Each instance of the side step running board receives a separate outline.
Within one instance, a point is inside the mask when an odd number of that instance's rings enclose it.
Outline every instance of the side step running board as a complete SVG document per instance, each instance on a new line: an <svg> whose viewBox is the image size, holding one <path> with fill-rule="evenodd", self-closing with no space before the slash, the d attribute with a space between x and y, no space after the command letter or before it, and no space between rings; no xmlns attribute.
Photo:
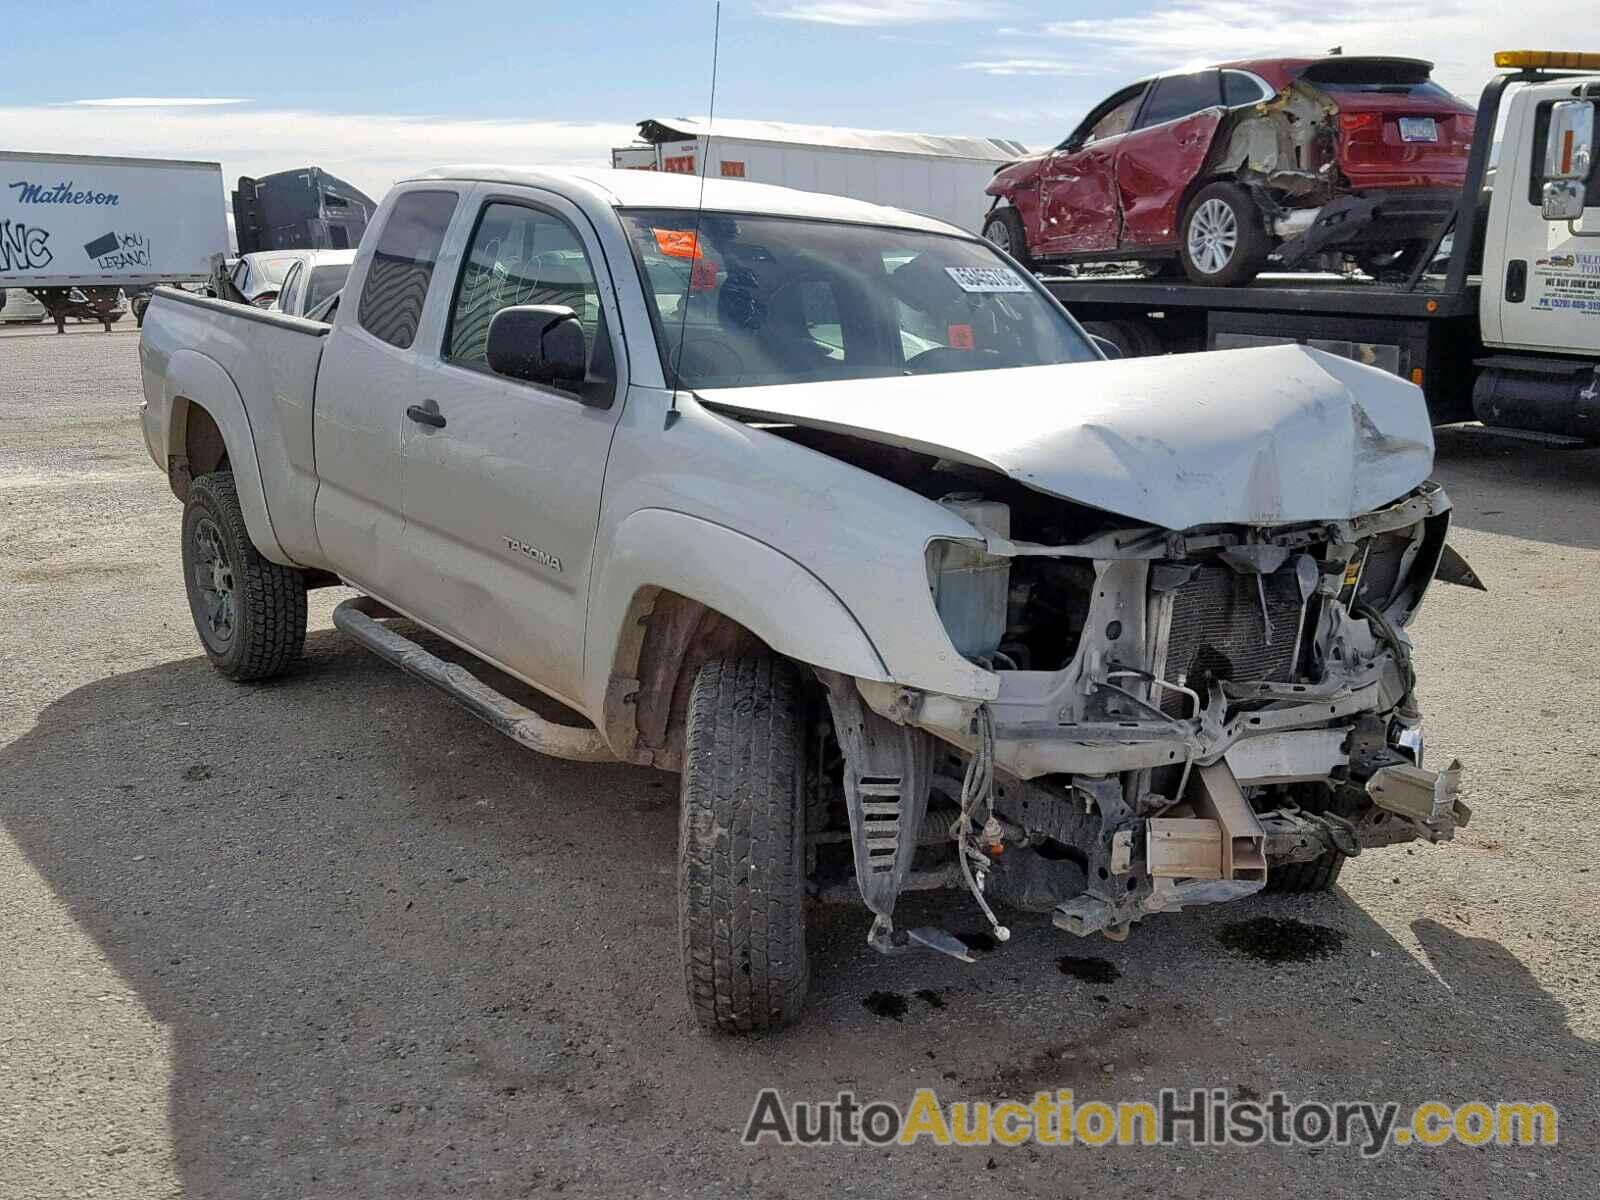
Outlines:
<svg viewBox="0 0 1600 1200"><path fill-rule="evenodd" d="M481 720L524 747L549 756L580 762L617 762L597 729L557 724L496 691L461 666L444 661L412 641L392 631L364 611L379 608L369 597L359 597L339 603L333 614L334 625L380 657L436 687Z"/></svg>

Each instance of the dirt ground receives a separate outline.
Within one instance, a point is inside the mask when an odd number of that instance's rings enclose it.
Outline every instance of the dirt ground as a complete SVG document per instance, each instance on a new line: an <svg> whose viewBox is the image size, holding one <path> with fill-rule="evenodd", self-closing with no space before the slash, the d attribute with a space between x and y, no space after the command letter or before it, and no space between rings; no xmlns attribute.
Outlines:
<svg viewBox="0 0 1600 1200"><path fill-rule="evenodd" d="M1465 759L1473 822L1452 845L1373 852L1347 867L1341 889L1324 897L1253 901L1149 919L1124 943L1073 940L1039 917L1017 922L1014 940L970 966L929 954L883 959L866 949L860 910L816 912L812 996L799 1029L761 1042L710 1038L690 1026L680 984L674 902L675 779L645 770L571 765L530 756L335 633L327 617L343 591L315 592L304 667L275 685L238 688L212 673L198 649L179 576L178 507L141 445L137 336L83 331L0 335L0 1026L0 1197L381 1198L459 1196L935 1196L997 1192L1058 1197L1595 1196L1600 1027L1595 803L1600 709L1600 456L1508 447L1475 434L1441 433L1438 473L1458 504L1454 541L1492 589L1487 595L1437 586L1415 630L1431 762ZM1029 1098L1039 1088L1074 1088L1079 1100L1151 1097L1162 1086L1214 1086L1328 1099L1549 1099L1563 1114L1561 1149L1395 1149L1373 1163L1348 1150L743 1148L737 1140L759 1088L771 1085L790 1099L826 1099L842 1089L902 1103L925 1084L947 1099ZM1318 926L1323 958L1270 963L1237 923L1267 916Z"/></svg>

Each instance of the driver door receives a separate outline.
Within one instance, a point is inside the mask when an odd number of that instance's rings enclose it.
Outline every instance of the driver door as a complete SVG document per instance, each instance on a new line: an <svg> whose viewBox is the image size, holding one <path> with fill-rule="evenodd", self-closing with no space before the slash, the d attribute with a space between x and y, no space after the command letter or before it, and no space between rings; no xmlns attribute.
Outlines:
<svg viewBox="0 0 1600 1200"><path fill-rule="evenodd" d="M471 199L477 210L436 356L429 353L418 365L415 406L407 410L400 441L406 556L414 571L406 592L420 616L444 634L559 698L570 700L579 693L589 577L607 455L622 403L621 350L610 332L619 328L604 258L585 219L574 206L552 195L502 194L483 186ZM505 306L566 305L578 316L589 352L588 379L565 390L495 374L485 361L489 322Z"/></svg>
<svg viewBox="0 0 1600 1200"><path fill-rule="evenodd" d="M1119 244L1121 223L1117 191L1116 164L1119 143L1132 125L1148 85L1141 84L1116 94L1092 112L1076 133L1048 156L1041 172L1039 252L1046 255L1115 250Z"/></svg>

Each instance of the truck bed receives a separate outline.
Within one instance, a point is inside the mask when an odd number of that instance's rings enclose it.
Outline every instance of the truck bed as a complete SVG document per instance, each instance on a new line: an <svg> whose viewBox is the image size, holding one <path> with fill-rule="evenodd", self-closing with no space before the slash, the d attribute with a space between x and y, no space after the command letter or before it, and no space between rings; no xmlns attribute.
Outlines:
<svg viewBox="0 0 1600 1200"><path fill-rule="evenodd" d="M142 331L140 356L146 405L143 416L145 437L152 457L165 470L176 455L188 472L190 455L210 458L189 431L190 406L206 409L222 436L241 501L260 551L274 561L316 566L320 559L311 511L317 485L312 448L312 415L317 373L329 326L305 319L159 287L148 309ZM193 464L195 474L208 468L205 460Z"/></svg>
<svg viewBox="0 0 1600 1200"><path fill-rule="evenodd" d="M1287 312L1370 317L1381 316L1439 320L1477 313L1479 285L1475 280L1464 289L1453 293L1442 290L1442 280L1425 278L1414 293L1376 282L1362 282L1331 274L1263 274L1248 286L1227 288L1198 286L1181 279L1169 280L1133 276L1067 277L1041 275L1040 282L1065 304L1128 304L1151 310L1182 307L1219 311Z"/></svg>

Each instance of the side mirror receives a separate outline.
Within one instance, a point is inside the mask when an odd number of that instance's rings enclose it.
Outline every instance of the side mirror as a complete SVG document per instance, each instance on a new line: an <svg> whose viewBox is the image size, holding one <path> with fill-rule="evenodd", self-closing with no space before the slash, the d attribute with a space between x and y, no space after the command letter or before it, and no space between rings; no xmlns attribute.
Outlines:
<svg viewBox="0 0 1600 1200"><path fill-rule="evenodd" d="M1586 201L1586 183L1592 168L1595 149L1595 103L1589 100L1558 101L1551 108L1543 176L1542 215L1545 220L1576 220L1582 218Z"/></svg>
<svg viewBox="0 0 1600 1200"><path fill-rule="evenodd" d="M542 384L558 386L583 383L586 374L587 348L584 333L575 313L570 307L558 305L528 305L503 308L493 317L488 328L486 357L489 368L500 375Z"/></svg>
<svg viewBox="0 0 1600 1200"><path fill-rule="evenodd" d="M1090 339L1101 352L1106 359L1118 360L1123 357L1120 347L1112 341L1102 336L1095 334L1090 334Z"/></svg>
<svg viewBox="0 0 1600 1200"><path fill-rule="evenodd" d="M1541 216L1545 221L1577 221L1583 217L1586 204L1586 185L1583 181L1562 179L1548 181L1543 186L1542 193Z"/></svg>

